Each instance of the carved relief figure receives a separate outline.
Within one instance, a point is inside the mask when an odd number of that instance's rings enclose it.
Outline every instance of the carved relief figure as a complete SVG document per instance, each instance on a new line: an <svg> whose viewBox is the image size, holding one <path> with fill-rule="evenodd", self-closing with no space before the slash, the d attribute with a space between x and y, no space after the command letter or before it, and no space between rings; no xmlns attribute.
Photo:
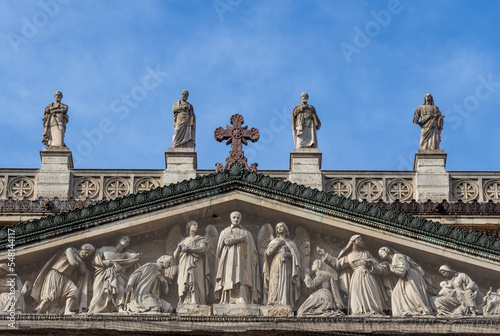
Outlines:
<svg viewBox="0 0 500 336"><path fill-rule="evenodd" d="M127 298L127 311L135 313L170 313L172 309L171 305L167 301L161 298L168 294L169 288L168 281L162 274L163 270L167 269L173 265L173 257L164 255L158 259L156 263L152 262L145 264L134 271L131 275L126 286L125 290Z"/></svg>
<svg viewBox="0 0 500 336"><path fill-rule="evenodd" d="M267 295L267 304L274 305L288 305L293 308L295 303L300 296L300 254L295 244L289 237L289 230L285 223L281 222L276 225L276 238L272 239L266 248L263 267L264 279L264 291Z"/></svg>
<svg viewBox="0 0 500 336"><path fill-rule="evenodd" d="M383 271L378 262L365 247L361 235L353 235L348 244L339 254L338 258L333 257L320 248L318 248L318 254L324 257L324 262L336 270L345 270L350 273L343 272L341 279L340 289L348 292L348 304L352 315L382 315L388 299L385 293L382 289L381 282L377 275L382 273Z"/></svg>
<svg viewBox="0 0 500 336"><path fill-rule="evenodd" d="M439 272L448 280L441 286L442 288L436 297L434 299L434 303L437 309L438 315L456 315L454 316L471 314L475 316L478 311L478 307L481 305L483 296L480 292L477 285L467 274L458 272L452 269L447 265L443 265L439 268Z"/></svg>
<svg viewBox="0 0 500 336"><path fill-rule="evenodd" d="M66 127L68 120L68 106L60 102L63 96L62 91L58 91L54 93L55 102L48 105L45 110L43 120L44 131L42 141L42 143L49 147L66 147L64 142L64 138Z"/></svg>
<svg viewBox="0 0 500 336"><path fill-rule="evenodd" d="M10 271L7 263L0 263L0 314L6 313L10 311L14 311L20 313L26 313L24 296L30 291L31 284L28 280L23 284L21 280L18 276L7 276L13 272Z"/></svg>
<svg viewBox="0 0 500 336"><path fill-rule="evenodd" d="M211 251L209 244L214 240L205 236L197 235L198 227L198 223L193 220L186 223L186 231L187 237L182 240L178 245L174 253L174 257L178 262L178 278L177 278L179 297L179 304L188 303L203 304L207 304L207 299L210 288L210 271L208 255ZM210 225L207 228L207 236L214 234L216 239L218 234L216 228Z"/></svg>
<svg viewBox="0 0 500 336"><path fill-rule="evenodd" d="M89 288L89 272L83 261L94 253L94 247L90 244L84 244L80 250L73 248L68 248L59 252L50 259L44 266L34 282L31 295L39 304L36 309L36 313L49 313L70 315L75 313L75 309L82 313L87 308Z"/></svg>
<svg viewBox="0 0 500 336"><path fill-rule="evenodd" d="M304 92L301 96L302 103L296 105L292 113L293 134L295 143L295 148L317 148L318 146L316 131L320 129L321 123L316 113L315 108L307 103L309 98L308 94Z"/></svg>
<svg viewBox="0 0 500 336"><path fill-rule="evenodd" d="M483 315L486 316L491 316L500 315L500 289L499 289L495 292L492 291L492 287L485 296L483 300L484 305L483 310Z"/></svg>
<svg viewBox="0 0 500 336"><path fill-rule="evenodd" d="M195 148L195 142L196 120L193 107L187 100L189 95L189 91L185 90L181 94L181 100L175 101L173 105L174 123L174 133L172 143L173 148Z"/></svg>
<svg viewBox="0 0 500 336"><path fill-rule="evenodd" d="M240 226L241 216L240 212L234 212L230 214L231 221L231 225L222 231L219 238L216 254L217 271L216 276L215 293L216 297L220 299L220 304L250 304L258 302L261 295L261 291L258 256L255 244L251 233L247 230Z"/></svg>
<svg viewBox="0 0 500 336"><path fill-rule="evenodd" d="M439 109L434 103L432 95L429 92L424 99L424 104L419 106L415 112L413 120L413 124L418 124L421 128L420 150L432 150L439 149L439 145L441 141L441 134L443 127L443 117Z"/></svg>
<svg viewBox="0 0 500 336"><path fill-rule="evenodd" d="M138 261L139 254L129 250L126 250L131 240L126 236L121 236L115 246L105 246L97 249L94 259L92 263L95 269L95 277L93 287L93 294L89 309L89 313L117 312L124 312L125 290L125 272L134 266Z"/></svg>
<svg viewBox="0 0 500 336"><path fill-rule="evenodd" d="M341 302L337 286L334 281L331 274L326 269L325 263L321 260L318 259L313 262L311 274L305 274L304 282L308 288L317 289L304 302L297 311L298 316L318 315L331 317L332 316L345 315L337 309L340 309L344 306L338 306L336 302Z"/></svg>
<svg viewBox="0 0 500 336"><path fill-rule="evenodd" d="M386 271L397 275L398 279L392 290L391 300L392 316L427 315L432 314L432 306L427 293L427 289L428 285L425 279L425 271L409 257L405 255L398 253L387 247L383 247L379 249L379 256L387 262L381 263L382 267L386 266Z"/></svg>

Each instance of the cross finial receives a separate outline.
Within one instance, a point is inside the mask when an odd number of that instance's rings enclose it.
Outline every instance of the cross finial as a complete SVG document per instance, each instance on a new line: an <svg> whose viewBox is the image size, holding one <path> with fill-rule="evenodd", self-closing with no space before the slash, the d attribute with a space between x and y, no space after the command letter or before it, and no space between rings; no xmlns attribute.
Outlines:
<svg viewBox="0 0 500 336"><path fill-rule="evenodd" d="M254 163L249 167L247 163L247 159L244 155L242 148L242 144L247 145L247 140L254 142L258 141L260 134L258 129L254 128L248 130L248 126L242 126L244 119L242 115L236 114L230 118L230 123L234 126L227 125L225 130L221 127L217 128L214 133L214 136L217 141L221 142L225 139L227 145L231 144L231 149L228 158L226 158L226 165L224 166L220 163L216 163L216 171L221 171L230 167L233 162L238 162L246 169L253 171L257 171L257 163Z"/></svg>

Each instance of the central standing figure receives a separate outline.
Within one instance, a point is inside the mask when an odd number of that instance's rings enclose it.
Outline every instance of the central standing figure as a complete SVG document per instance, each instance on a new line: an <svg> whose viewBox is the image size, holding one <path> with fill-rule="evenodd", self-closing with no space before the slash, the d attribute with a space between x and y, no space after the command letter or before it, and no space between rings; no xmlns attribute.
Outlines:
<svg viewBox="0 0 500 336"><path fill-rule="evenodd" d="M251 233L247 230L240 226L241 218L241 213L237 212L233 212L230 216L232 224L221 232L218 242L216 257L216 263L217 267L215 291L216 298L220 298L220 304L251 304L259 301L261 290L259 274L259 267L257 250Z"/></svg>
<svg viewBox="0 0 500 336"><path fill-rule="evenodd" d="M318 148L318 144L316 130L320 130L321 123L316 113L315 108L307 103L309 98L308 94L304 92L301 96L302 103L296 105L292 113L293 135L294 136L295 148Z"/></svg>

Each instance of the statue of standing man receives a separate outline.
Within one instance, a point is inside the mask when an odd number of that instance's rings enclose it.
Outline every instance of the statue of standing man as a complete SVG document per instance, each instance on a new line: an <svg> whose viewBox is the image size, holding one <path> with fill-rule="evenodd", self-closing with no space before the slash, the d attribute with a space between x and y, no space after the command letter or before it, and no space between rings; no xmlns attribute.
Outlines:
<svg viewBox="0 0 500 336"><path fill-rule="evenodd" d="M66 125L68 121L68 106L60 102L63 96L62 91L58 91L54 93L55 102L49 104L46 108L44 114L43 121L44 131L42 141L42 143L49 147L66 147L64 141L64 137L66 129Z"/></svg>
<svg viewBox="0 0 500 336"><path fill-rule="evenodd" d="M316 113L315 108L307 103L309 98L308 94L304 92L301 96L302 103L296 105L292 113L293 135L294 136L295 148L318 148L316 130L320 130L321 123Z"/></svg>
<svg viewBox="0 0 500 336"><path fill-rule="evenodd" d="M413 124L418 124L421 128L420 150L434 150L439 149L439 145L441 141L441 134L443 127L443 117L439 109L434 103L432 95L429 92L424 99L424 104L419 106L415 112L413 120Z"/></svg>
<svg viewBox="0 0 500 336"><path fill-rule="evenodd" d="M216 264L217 270L216 277L215 294L217 298L220 298L220 304L252 304L257 302L260 298L261 292L259 266L257 250L251 232L240 226L241 218L241 213L236 211L231 213L231 225L223 230L220 235L216 252Z"/></svg>
<svg viewBox="0 0 500 336"><path fill-rule="evenodd" d="M181 100L175 101L173 105L174 123L174 133L172 143L172 147L177 148L195 148L195 140L196 120L193 107L187 100L189 96L189 92L187 90L183 90L181 94Z"/></svg>

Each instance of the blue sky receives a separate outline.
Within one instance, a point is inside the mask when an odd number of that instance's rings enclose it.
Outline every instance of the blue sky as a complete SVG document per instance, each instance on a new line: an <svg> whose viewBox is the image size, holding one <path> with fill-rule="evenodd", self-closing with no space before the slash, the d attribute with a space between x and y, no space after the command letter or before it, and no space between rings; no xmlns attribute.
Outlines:
<svg viewBox="0 0 500 336"><path fill-rule="evenodd" d="M323 169L345 170L411 170L420 135L420 128L412 123L413 113L428 91L433 94L435 102L446 117L441 147L448 155L447 170L500 170L500 131L500 42L498 38L500 2L491 0L478 2L457 0L439 1L382 0L376 1L209 0L191 1L87 1L67 0L10 1L0 0L0 142L0 168L40 168L43 108L52 101L55 90L64 92L63 102L70 106L65 142L73 152L75 168L165 168L164 153L171 145L173 130L172 102L180 98L181 90L187 89L197 117L197 140L198 168L213 169L216 162L224 162L230 147L213 139L214 128L227 125L232 114L243 114L247 125L261 129L261 140L244 148L250 163L257 162L260 169L289 169L289 154L293 148L291 112L303 91L308 93L322 123L318 136L319 147L323 155Z"/></svg>

